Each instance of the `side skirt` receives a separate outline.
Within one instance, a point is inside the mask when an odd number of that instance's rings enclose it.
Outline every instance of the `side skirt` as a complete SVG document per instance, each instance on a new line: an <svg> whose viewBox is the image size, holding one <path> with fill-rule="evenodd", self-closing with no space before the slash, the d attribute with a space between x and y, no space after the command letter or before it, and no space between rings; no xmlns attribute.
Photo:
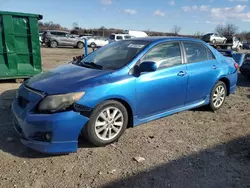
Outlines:
<svg viewBox="0 0 250 188"><path fill-rule="evenodd" d="M195 108L203 106L209 104L209 96L207 96L204 100L189 104L186 105L179 108L173 109L155 114L151 116L141 119L139 119L136 115L134 118L134 127L139 125L145 123L158 119L174 114L179 112Z"/></svg>

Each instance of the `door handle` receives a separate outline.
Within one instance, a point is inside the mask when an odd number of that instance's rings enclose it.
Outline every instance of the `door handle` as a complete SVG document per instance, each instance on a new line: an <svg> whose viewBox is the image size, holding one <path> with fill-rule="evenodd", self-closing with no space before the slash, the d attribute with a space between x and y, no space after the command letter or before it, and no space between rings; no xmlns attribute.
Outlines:
<svg viewBox="0 0 250 188"><path fill-rule="evenodd" d="M186 75L186 72L182 71L180 71L177 75L182 77Z"/></svg>
<svg viewBox="0 0 250 188"><path fill-rule="evenodd" d="M212 67L213 69L217 69L217 66L213 65Z"/></svg>

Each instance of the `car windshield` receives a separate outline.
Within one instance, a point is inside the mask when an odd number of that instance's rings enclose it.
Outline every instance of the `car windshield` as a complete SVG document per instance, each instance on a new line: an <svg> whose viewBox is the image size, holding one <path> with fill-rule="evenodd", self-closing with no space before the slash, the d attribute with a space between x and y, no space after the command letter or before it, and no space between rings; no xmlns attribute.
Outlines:
<svg viewBox="0 0 250 188"><path fill-rule="evenodd" d="M103 69L108 69L115 70L120 68L126 65L143 49L151 42L147 42L149 41L124 40L124 41L115 42L107 45L93 52L81 60L81 62L83 65L88 63L94 65L92 64L97 65L94 67L100 67Z"/></svg>

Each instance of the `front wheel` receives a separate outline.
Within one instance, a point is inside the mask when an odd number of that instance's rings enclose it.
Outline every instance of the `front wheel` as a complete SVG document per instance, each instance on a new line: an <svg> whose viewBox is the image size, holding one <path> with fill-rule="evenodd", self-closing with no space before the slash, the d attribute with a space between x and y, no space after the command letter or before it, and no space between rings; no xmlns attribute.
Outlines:
<svg viewBox="0 0 250 188"><path fill-rule="evenodd" d="M77 45L78 48L81 49L84 47L84 43L82 42L78 42Z"/></svg>
<svg viewBox="0 0 250 188"><path fill-rule="evenodd" d="M210 108L214 111L218 110L219 109L220 109L224 102L227 95L227 89L225 83L221 81L220 81L216 83L214 87L210 96Z"/></svg>
<svg viewBox="0 0 250 188"><path fill-rule="evenodd" d="M127 126L128 122L128 114L126 109L122 104L117 101L111 100L109 100L102 103L96 107L92 113L88 123L84 129L84 134L85 136L93 145L98 146L103 146L109 144L118 140L119 138L124 132Z"/></svg>

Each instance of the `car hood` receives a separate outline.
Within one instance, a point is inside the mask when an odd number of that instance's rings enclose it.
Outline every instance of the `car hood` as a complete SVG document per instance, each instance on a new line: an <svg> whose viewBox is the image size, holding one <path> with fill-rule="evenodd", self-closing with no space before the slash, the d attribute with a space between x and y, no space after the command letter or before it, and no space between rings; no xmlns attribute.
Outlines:
<svg viewBox="0 0 250 188"><path fill-rule="evenodd" d="M71 64L66 64L68 65L63 65L56 68L52 70L36 75L33 77L27 80L24 84L27 86L36 90L44 92L48 94L62 94L66 93L79 91L83 90L88 87L89 87L94 84L96 85L100 81L104 79L106 79L106 81L109 81L109 75L112 71L108 70L104 70L92 69L78 66Z"/></svg>

